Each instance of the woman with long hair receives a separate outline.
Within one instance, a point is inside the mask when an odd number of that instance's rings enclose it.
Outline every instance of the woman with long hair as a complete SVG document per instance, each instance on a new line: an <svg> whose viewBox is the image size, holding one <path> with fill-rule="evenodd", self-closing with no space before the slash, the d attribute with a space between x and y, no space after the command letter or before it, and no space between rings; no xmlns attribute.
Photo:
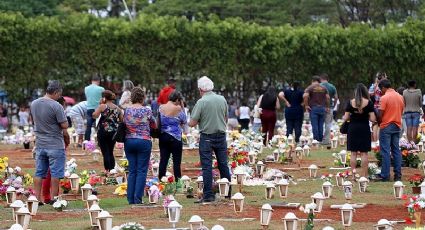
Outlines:
<svg viewBox="0 0 425 230"><path fill-rule="evenodd" d="M357 156L361 156L361 171L360 175L366 177L368 176L368 153L371 149L371 128L369 124L369 120L375 126L377 123L373 104L370 99L368 91L365 85L358 83L354 91L354 98L347 103L343 120L345 121L349 121L347 137L347 150L352 152L351 153L350 165L354 175L356 174Z"/></svg>
<svg viewBox="0 0 425 230"><path fill-rule="evenodd" d="M129 164L129 173L127 185L127 199L129 204L139 204L143 203L143 197L147 174L150 160L152 145L150 133L150 128L156 128L156 122L151 109L144 105L145 93L140 87L135 87L131 92L131 100L132 104L127 108L125 109L124 116L124 122L126 126L126 136L124 144L124 147Z"/></svg>
<svg viewBox="0 0 425 230"><path fill-rule="evenodd" d="M129 80L125 80L123 83L123 92L119 101L119 106L124 109L131 105L131 91L134 87L134 86L133 82Z"/></svg>
<svg viewBox="0 0 425 230"><path fill-rule="evenodd" d="M159 119L161 119L160 124L161 133L159 137L160 158L158 179L159 177L160 181L164 175L165 177L168 163L171 155L172 155L174 175L177 181L181 176L181 168L180 168L182 157L182 150L183 146L182 139L182 135L183 125L187 124L186 114L184 110L183 97L180 92L175 90L169 95L168 102L164 104L159 107Z"/></svg>
<svg viewBox="0 0 425 230"><path fill-rule="evenodd" d="M104 160L104 168L107 173L115 167L115 161L113 153L114 147L116 142L113 141L113 137L118 127L119 122L123 120L123 115L121 110L118 106L114 104L116 97L114 93L109 90L105 90L102 94L101 105L97 108L93 114L93 118L97 119L100 115L100 119L98 125L98 134L97 132L98 143L102 153Z"/></svg>
<svg viewBox="0 0 425 230"><path fill-rule="evenodd" d="M261 108L261 112L260 117L262 125L262 131L264 139L263 140L263 145L267 145L268 141L272 139L273 138L275 126L277 118L276 114L276 110L280 108L280 104L277 95L278 97L275 87L271 86L269 86L269 87L263 95L261 95L257 102L257 107Z"/></svg>

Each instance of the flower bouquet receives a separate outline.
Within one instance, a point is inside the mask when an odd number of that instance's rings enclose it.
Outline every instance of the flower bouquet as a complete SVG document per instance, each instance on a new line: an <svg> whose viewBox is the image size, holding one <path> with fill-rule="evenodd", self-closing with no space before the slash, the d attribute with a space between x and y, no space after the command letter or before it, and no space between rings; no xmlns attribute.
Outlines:
<svg viewBox="0 0 425 230"><path fill-rule="evenodd" d="M408 201L405 203L405 207L407 207L409 215L409 218L406 219L406 223L412 223L411 219L415 218L416 222L416 226L417 228L420 227L421 217L421 209L425 208L425 196L423 195L420 195L416 196L411 196L409 199L406 195L402 198Z"/></svg>
<svg viewBox="0 0 425 230"><path fill-rule="evenodd" d="M165 176L161 178L161 180L159 188L162 194L167 195L175 195L175 194L177 191L177 184L173 175L168 175L170 176Z"/></svg>
<svg viewBox="0 0 425 230"><path fill-rule="evenodd" d="M313 230L314 226L314 210L316 209L317 205L314 203L310 203L305 205L305 207L301 206L300 206L299 210L307 214L308 214L306 228L305 226L305 230Z"/></svg>
<svg viewBox="0 0 425 230"><path fill-rule="evenodd" d="M405 139L401 139L399 143L401 152L402 154L402 165L406 167L409 167L416 168L419 166L420 162L419 155L418 157L419 150L418 146L414 143L410 143L406 140Z"/></svg>
<svg viewBox="0 0 425 230"><path fill-rule="evenodd" d="M419 194L420 192L420 184L424 181L425 177L419 174L414 174L408 178L409 183L412 185L412 190L414 194Z"/></svg>
<svg viewBox="0 0 425 230"><path fill-rule="evenodd" d="M5 172L8 166L8 157L2 157L4 158L0 158L0 173L1 173Z"/></svg>
<svg viewBox="0 0 425 230"><path fill-rule="evenodd" d="M71 184L69 180L64 180L63 178L60 182L60 187L62 190L64 194L68 194L71 189Z"/></svg>
<svg viewBox="0 0 425 230"><path fill-rule="evenodd" d="M336 180L336 184L338 187L343 185L341 184L343 184L345 179L352 175L352 172L351 172L349 170L342 172L338 172L335 176Z"/></svg>
<svg viewBox="0 0 425 230"><path fill-rule="evenodd" d="M55 210L60 212L61 211L67 207L68 203L66 200L55 200L57 201L52 204L54 205L52 205Z"/></svg>
<svg viewBox="0 0 425 230"><path fill-rule="evenodd" d="M323 174L321 177L322 180L329 182L331 182L332 179L334 175L332 174L326 173L328 174Z"/></svg>

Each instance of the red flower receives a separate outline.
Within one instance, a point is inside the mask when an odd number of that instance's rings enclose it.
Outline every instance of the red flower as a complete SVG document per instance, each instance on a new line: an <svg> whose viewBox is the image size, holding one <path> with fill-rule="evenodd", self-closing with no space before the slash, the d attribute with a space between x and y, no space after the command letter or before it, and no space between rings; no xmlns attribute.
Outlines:
<svg viewBox="0 0 425 230"><path fill-rule="evenodd" d="M169 183L173 183L174 181L174 176L170 176L169 178L168 176L168 181Z"/></svg>
<svg viewBox="0 0 425 230"><path fill-rule="evenodd" d="M214 167L217 168L218 166L218 162L216 160L214 163Z"/></svg>
<svg viewBox="0 0 425 230"><path fill-rule="evenodd" d="M243 164L244 162L244 160L243 159L239 159L237 160L238 164Z"/></svg>
<svg viewBox="0 0 425 230"><path fill-rule="evenodd" d="M406 219L405 217L405 223L408 224L413 224L413 220L412 222L411 218L407 217Z"/></svg>
<svg viewBox="0 0 425 230"><path fill-rule="evenodd" d="M407 200L408 198L409 197L405 194L402 195L402 200Z"/></svg>
<svg viewBox="0 0 425 230"><path fill-rule="evenodd" d="M4 185L3 184L3 182L0 178L0 186Z"/></svg>
<svg viewBox="0 0 425 230"><path fill-rule="evenodd" d="M231 164L232 169L233 168L236 168L236 162L234 160Z"/></svg>

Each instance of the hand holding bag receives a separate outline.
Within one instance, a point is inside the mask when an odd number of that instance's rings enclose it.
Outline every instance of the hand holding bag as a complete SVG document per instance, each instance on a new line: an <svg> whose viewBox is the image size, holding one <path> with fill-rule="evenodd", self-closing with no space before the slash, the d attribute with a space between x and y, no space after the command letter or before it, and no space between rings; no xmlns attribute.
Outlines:
<svg viewBox="0 0 425 230"><path fill-rule="evenodd" d="M124 122L120 122L118 125L117 129L115 133L112 138L113 140L114 141L123 143L125 141L126 131L126 124Z"/></svg>

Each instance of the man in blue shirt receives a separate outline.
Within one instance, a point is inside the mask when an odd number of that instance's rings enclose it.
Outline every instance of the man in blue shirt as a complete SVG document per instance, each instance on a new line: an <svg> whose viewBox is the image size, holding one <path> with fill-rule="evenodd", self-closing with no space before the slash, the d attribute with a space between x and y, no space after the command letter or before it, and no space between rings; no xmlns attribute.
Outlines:
<svg viewBox="0 0 425 230"><path fill-rule="evenodd" d="M102 97L102 93L105 89L103 87L99 86L100 82L100 78L98 76L94 76L92 79L91 85L85 87L85 93L87 104L87 124L85 134L85 140L90 140L91 134L91 129L95 120L92 116L93 113L98 106Z"/></svg>
<svg viewBox="0 0 425 230"><path fill-rule="evenodd" d="M323 73L320 77L321 81L321 85L326 88L329 94L330 100L330 108L334 108L334 101L335 103L338 99L337 91L334 85L328 82L329 78L327 74ZM334 111L330 110L326 112L324 134L322 144L326 145L330 145L330 133L332 124L333 116L333 112Z"/></svg>

